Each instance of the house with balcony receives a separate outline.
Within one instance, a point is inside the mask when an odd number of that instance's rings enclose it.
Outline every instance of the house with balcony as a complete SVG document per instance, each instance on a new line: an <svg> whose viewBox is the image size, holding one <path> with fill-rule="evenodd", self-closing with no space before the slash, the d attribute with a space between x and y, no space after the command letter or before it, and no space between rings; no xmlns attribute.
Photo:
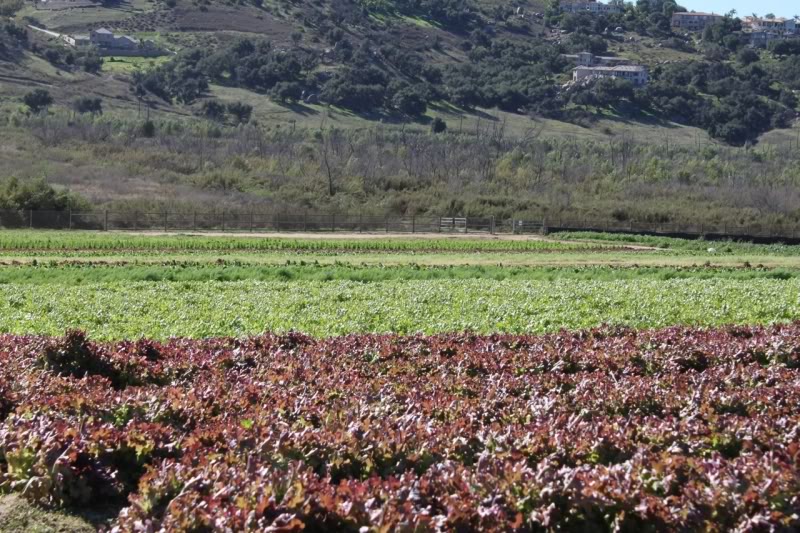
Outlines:
<svg viewBox="0 0 800 533"><path fill-rule="evenodd" d="M781 34L796 34L800 28L797 20L780 17L772 18L767 18L748 16L742 20L743 29L755 32L767 32Z"/></svg>

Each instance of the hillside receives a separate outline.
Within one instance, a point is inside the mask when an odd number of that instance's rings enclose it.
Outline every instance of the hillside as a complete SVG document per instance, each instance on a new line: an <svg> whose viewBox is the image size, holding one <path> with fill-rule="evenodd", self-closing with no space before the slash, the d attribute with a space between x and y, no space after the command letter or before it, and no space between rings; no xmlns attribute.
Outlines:
<svg viewBox="0 0 800 533"><path fill-rule="evenodd" d="M95 94L107 101L105 110L142 110L131 89L138 86L149 108L174 115L209 114L203 103L216 97L224 104L242 100L253 107L254 116L264 121L319 127L320 122L345 127L362 127L369 122L402 123L425 127L437 116L463 130L465 124L498 110L523 117L524 124L529 116L561 122L546 126L556 134L619 133L618 122L638 137L640 125L683 139L696 133L680 129L689 126L705 129L714 137L736 144L755 140L761 132L788 125L797 112L791 91L799 82L785 66L797 67L797 60L776 59L767 52L742 66L736 55L744 43L727 41L728 47L673 34L663 22L647 27L653 15L631 6L626 14L601 17L559 14L543 2L517 1L510 5L488 0L442 0L412 3L371 0L232 2L173 0L94 3L56 1L25 4L14 16L20 28L28 24L71 36L102 27L152 41L177 55L151 59L107 57L94 75L81 72L58 39L44 33L28 31L29 47L14 61L0 61L4 97L17 97L29 89L30 80L52 91L57 103L70 104L77 95ZM572 64L562 55L584 50L613 55L647 66L658 83L641 91L603 83L598 87L559 89L570 80ZM713 114L734 115L740 110L723 107L724 89L746 92L763 117L721 118ZM687 84L680 76L690 62L704 79L697 83L693 94L683 94ZM770 79L766 87L754 87L749 78L773 78L778 70L783 79ZM678 100L696 112L683 115L666 99ZM717 92L707 86L720 79L728 85ZM244 39L252 49L235 49ZM49 66L35 59L49 57ZM730 79L743 86L731 88ZM720 43L734 33L719 36ZM266 40L269 47L254 46Z"/></svg>
<svg viewBox="0 0 800 533"><path fill-rule="evenodd" d="M604 17L564 14L544 3L459 0L399 2L325 0L267 3L190 1L97 3L57 2L14 5L13 20L0 27L0 165L5 171L0 178L43 179L57 188L67 187L93 204L128 209L250 207L510 217L596 216L661 221L689 219L740 224L798 219L800 129L796 123L800 60L794 49L750 50L736 20L728 17L703 34L673 34L667 13L678 6L664 1L626 7L623 14ZM644 88L609 79L570 84L573 63L564 56L586 50L648 66L651 82ZM170 54L152 58L108 56L69 48L51 34L80 35L101 27L150 41ZM6 207L46 208L55 204L14 200L11 192ZM35 109L22 101L38 89L46 98Z"/></svg>

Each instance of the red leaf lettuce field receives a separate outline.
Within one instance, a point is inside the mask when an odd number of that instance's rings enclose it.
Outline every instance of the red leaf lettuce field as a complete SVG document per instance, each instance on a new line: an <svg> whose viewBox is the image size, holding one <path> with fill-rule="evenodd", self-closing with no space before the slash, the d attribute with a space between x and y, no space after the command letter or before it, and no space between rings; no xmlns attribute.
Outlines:
<svg viewBox="0 0 800 533"><path fill-rule="evenodd" d="M80 510L110 504L121 510L111 527L116 531L361 530L626 530L797 530L800 526L800 323L780 326L644 331L608 329L540 336L347 336L318 341L298 334L198 341L92 343L77 331L63 338L0 336L0 491L15 491L38 503Z"/></svg>

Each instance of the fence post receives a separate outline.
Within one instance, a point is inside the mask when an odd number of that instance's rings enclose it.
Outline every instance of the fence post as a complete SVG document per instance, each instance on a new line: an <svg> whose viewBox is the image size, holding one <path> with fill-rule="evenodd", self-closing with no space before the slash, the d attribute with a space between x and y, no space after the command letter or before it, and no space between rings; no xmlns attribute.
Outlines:
<svg viewBox="0 0 800 533"><path fill-rule="evenodd" d="M468 234L468 218L466 217L464 218L465 222L465 234Z"/></svg>
<svg viewBox="0 0 800 533"><path fill-rule="evenodd" d="M386 225L386 233L389 233L389 215L386 215L384 218L384 222Z"/></svg>
<svg viewBox="0 0 800 533"><path fill-rule="evenodd" d="M335 232L335 213L332 213L331 218L331 232Z"/></svg>
<svg viewBox="0 0 800 533"><path fill-rule="evenodd" d="M224 208L221 213L221 231L224 232L225 232L225 213Z"/></svg>
<svg viewBox="0 0 800 533"><path fill-rule="evenodd" d="M196 211L193 211L193 231L197 232L197 215Z"/></svg>
<svg viewBox="0 0 800 533"><path fill-rule="evenodd" d="M165 211L163 220L164 232L167 232L168 230L168 212Z"/></svg>
<svg viewBox="0 0 800 533"><path fill-rule="evenodd" d="M495 218L493 215L490 220L490 234L494 235L495 233Z"/></svg>
<svg viewBox="0 0 800 533"><path fill-rule="evenodd" d="M69 230L72 230L73 226L72 210L70 207L69 214Z"/></svg>
<svg viewBox="0 0 800 533"><path fill-rule="evenodd" d="M29 211L29 226L31 230L33 227L33 211L31 208Z"/></svg>
<svg viewBox="0 0 800 533"><path fill-rule="evenodd" d="M252 211L251 210L250 217L250 230L251 234L253 232L254 216Z"/></svg>
<svg viewBox="0 0 800 533"><path fill-rule="evenodd" d="M415 219L415 215L412 215L412 234L415 233L415 226L416 228Z"/></svg>
<svg viewBox="0 0 800 533"><path fill-rule="evenodd" d="M104 231L108 231L108 210L105 210L104 213Z"/></svg>
<svg viewBox="0 0 800 533"><path fill-rule="evenodd" d="M307 211L304 211L303 218L303 231L307 231Z"/></svg>
<svg viewBox="0 0 800 533"><path fill-rule="evenodd" d="M359 228L359 233L362 233L363 231L363 215L361 212L359 215L359 220L358 224Z"/></svg>

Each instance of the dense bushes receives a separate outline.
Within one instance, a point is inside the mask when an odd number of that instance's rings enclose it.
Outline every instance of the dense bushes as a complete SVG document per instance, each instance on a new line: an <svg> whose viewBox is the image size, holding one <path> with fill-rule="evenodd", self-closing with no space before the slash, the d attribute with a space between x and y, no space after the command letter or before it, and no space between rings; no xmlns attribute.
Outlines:
<svg viewBox="0 0 800 533"><path fill-rule="evenodd" d="M22 181L12 177L0 182L0 210L12 210L16 211L27 210L50 210L61 211L69 209L89 210L89 203L81 197L68 191L55 189L43 179Z"/></svg>
<svg viewBox="0 0 800 533"><path fill-rule="evenodd" d="M11 60L17 58L20 51L28 45L27 33L22 27L12 23L5 23L0 28L0 59Z"/></svg>
<svg viewBox="0 0 800 533"><path fill-rule="evenodd" d="M653 70L654 81L638 94L639 105L652 109L668 119L704 128L713 136L732 144L742 144L755 139L761 134L774 128L787 127L794 115L792 95L788 93L782 96L774 87L775 81L758 63L742 64L718 63L703 61L692 61L670 64ZM705 97L700 93L707 93L718 98Z"/></svg>

